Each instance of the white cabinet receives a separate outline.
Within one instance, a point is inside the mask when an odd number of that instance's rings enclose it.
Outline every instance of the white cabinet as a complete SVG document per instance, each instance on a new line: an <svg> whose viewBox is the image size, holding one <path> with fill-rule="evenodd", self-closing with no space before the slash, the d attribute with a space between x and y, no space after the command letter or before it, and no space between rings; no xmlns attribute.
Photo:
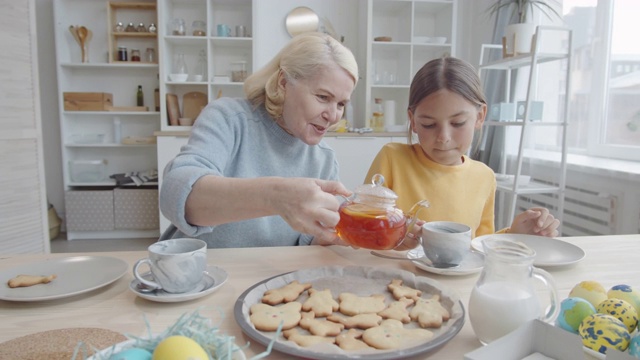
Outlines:
<svg viewBox="0 0 640 360"><path fill-rule="evenodd" d="M567 127L571 78L571 30L563 28L544 26L538 26L535 34L531 53L493 60L491 55L502 48L495 45L482 45L480 69L480 76L500 74L504 74L505 93L501 103L490 104L485 126L493 127L497 126L506 129L507 140L515 140L515 155L510 152L508 141L503 152L500 173L496 174L498 195L502 194L508 197L502 199L507 211L499 227L504 227L510 224L515 214L518 197L529 196L529 207L543 203L535 200L536 194L545 194L555 197L554 216L562 222L565 194L567 155L566 133ZM532 159L536 148L532 139L536 136L550 136L559 138L561 145L557 152L559 167L551 180L542 181L534 181L533 164L525 164L525 159ZM539 89L545 82L540 80L550 77L564 79L564 86L557 90L556 103L544 103L539 100L540 93ZM511 92L512 76L522 69L528 70L528 80L523 90L527 94L523 97L517 91ZM519 135L508 131L514 128L519 130ZM484 76L482 80L487 81L488 76Z"/></svg>
<svg viewBox="0 0 640 360"><path fill-rule="evenodd" d="M155 3L145 1L145 6L116 6L114 12L110 12L110 3L106 1L59 0L54 2L55 33L60 127L62 144L63 183L65 192L92 190L110 192L117 184L109 175L138 171L143 172L155 169L157 164L155 139L153 133L159 129L160 113L154 110L154 90L157 86L158 64L145 62L112 62L109 57L113 36L110 17L118 21L150 24L156 17ZM84 26L91 32L88 48L88 62L82 62L80 47L70 32L70 25ZM117 231L82 232L82 238L94 238L156 236L158 230L138 232ZM116 43L129 49L142 48L141 52L155 44L155 36L125 36ZM65 93L84 93L88 101L65 101ZM145 110L137 106L136 95L138 86L142 86L144 103L149 109ZM67 234L68 239L78 238L79 233L70 228ZM66 206L66 213L77 211ZM112 96L91 94L87 93L106 93ZM157 186L156 181L146 185Z"/></svg>
<svg viewBox="0 0 640 360"><path fill-rule="evenodd" d="M395 118L397 124L405 124L407 117L406 113L410 82L417 71L428 61L446 55L455 55L457 0L408 0L404 1L390 0L368 0L366 42L367 57L365 82L366 94L366 114L369 118L375 98L396 101L396 111Z"/></svg>
<svg viewBox="0 0 640 360"><path fill-rule="evenodd" d="M207 102L221 96L243 97L242 81L231 77L234 64L243 63L247 75L253 71L253 40L251 36L253 19L252 0L203 0L186 2L181 0L159 0L158 9L159 20L158 29L160 56L160 95L161 109L168 109L167 94L172 94L177 97L180 115L184 115L185 105L185 94L196 92L205 93ZM188 72L187 81L175 81L170 78L171 73L176 73L177 55L183 53ZM166 111L162 111L161 122L161 130L188 130L190 126L171 123ZM204 73L198 73L197 68L201 51L205 53L206 67ZM204 34L194 26L194 22L204 22ZM181 20L184 24L183 36L176 26ZM229 33L222 34L217 32L223 28L229 29ZM245 33L235 33L241 26Z"/></svg>

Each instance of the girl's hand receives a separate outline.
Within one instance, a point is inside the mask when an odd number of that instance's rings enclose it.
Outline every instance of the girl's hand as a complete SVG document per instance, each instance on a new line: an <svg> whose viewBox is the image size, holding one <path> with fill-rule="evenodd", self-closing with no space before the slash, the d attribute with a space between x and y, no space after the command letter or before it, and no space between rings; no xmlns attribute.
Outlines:
<svg viewBox="0 0 640 360"><path fill-rule="evenodd" d="M554 237L558 236L557 228L559 227L560 221L551 214L547 208L539 207L533 207L518 215L514 219L509 232L513 233L528 234L549 237Z"/></svg>

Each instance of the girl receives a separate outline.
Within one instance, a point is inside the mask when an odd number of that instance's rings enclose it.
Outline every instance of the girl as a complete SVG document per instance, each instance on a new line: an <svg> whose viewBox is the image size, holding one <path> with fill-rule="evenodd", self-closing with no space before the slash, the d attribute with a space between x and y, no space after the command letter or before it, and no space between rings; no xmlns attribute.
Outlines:
<svg viewBox="0 0 640 360"><path fill-rule="evenodd" d="M392 143L385 145L377 155L369 169L365 182L378 172L385 177L385 185L398 194L397 205L405 212L416 202L425 199L431 203L430 208L420 213L427 221L447 220L463 223L471 227L473 237L494 233L494 208L496 185L495 175L488 166L465 155L473 143L474 131L481 129L487 112L487 106L478 74L468 62L452 57L445 57L429 61L418 71L412 81L410 88L408 115L410 122L410 132L417 135L419 144ZM516 216L510 227L499 231L554 237L558 235L559 221L545 208L535 207Z"/></svg>

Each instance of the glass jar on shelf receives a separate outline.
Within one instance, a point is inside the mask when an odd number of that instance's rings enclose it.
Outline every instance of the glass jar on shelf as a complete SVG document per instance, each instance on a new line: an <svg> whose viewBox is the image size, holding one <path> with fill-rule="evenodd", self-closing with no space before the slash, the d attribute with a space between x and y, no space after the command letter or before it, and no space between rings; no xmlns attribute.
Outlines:
<svg viewBox="0 0 640 360"><path fill-rule="evenodd" d="M207 77L207 63L206 52L203 48L199 54L199 58L197 63L196 66L194 74L194 81L199 82L206 81Z"/></svg>
<svg viewBox="0 0 640 360"><path fill-rule="evenodd" d="M185 21L181 18L177 18L173 19L172 35L179 36L184 36L186 33Z"/></svg>
<svg viewBox="0 0 640 360"><path fill-rule="evenodd" d="M141 60L140 52L139 49L131 49L131 61L134 62L140 62Z"/></svg>
<svg viewBox="0 0 640 360"><path fill-rule="evenodd" d="M379 132L384 131L385 120L384 119L385 114L384 113L383 100L380 98L375 98L373 107L371 125L374 131Z"/></svg>
<svg viewBox="0 0 640 360"><path fill-rule="evenodd" d="M146 62L151 63L156 63L156 53L154 48L149 47L148 49L147 47L145 54L145 58Z"/></svg>
<svg viewBox="0 0 640 360"><path fill-rule="evenodd" d="M130 22L125 29L125 32L136 32L136 28L133 23Z"/></svg>
<svg viewBox="0 0 640 360"><path fill-rule="evenodd" d="M151 33L157 33L157 25L156 27L155 23L151 23L148 28L148 31Z"/></svg>
<svg viewBox="0 0 640 360"><path fill-rule="evenodd" d="M246 67L247 63L246 61L236 61L231 63L231 81L234 82L244 82L248 75Z"/></svg>
<svg viewBox="0 0 640 360"><path fill-rule="evenodd" d="M124 24L122 22L118 22L115 27L115 32L124 32L125 30Z"/></svg>
<svg viewBox="0 0 640 360"><path fill-rule="evenodd" d="M195 36L206 36L206 25L205 21L197 20L192 22L192 35Z"/></svg>
<svg viewBox="0 0 640 360"><path fill-rule="evenodd" d="M145 27L144 23L139 23L139 24L136 29L137 32L148 32L146 26Z"/></svg>

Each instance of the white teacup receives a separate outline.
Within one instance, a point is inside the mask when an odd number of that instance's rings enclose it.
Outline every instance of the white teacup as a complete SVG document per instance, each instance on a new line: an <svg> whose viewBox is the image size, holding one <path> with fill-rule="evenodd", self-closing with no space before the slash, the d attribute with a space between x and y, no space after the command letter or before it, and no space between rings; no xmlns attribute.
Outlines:
<svg viewBox="0 0 640 360"><path fill-rule="evenodd" d="M452 267L459 266L466 255L470 252L471 240L471 228L464 224L448 221L434 221L422 224L421 235L422 244L425 255L432 263L434 267Z"/></svg>
<svg viewBox="0 0 640 360"><path fill-rule="evenodd" d="M148 247L148 258L144 258L137 261L133 268L133 274L135 278L143 284L153 288L160 289L170 293L184 293L193 290L202 281L207 264L207 246L205 242L198 239L183 238L160 241L153 244ZM155 281L145 279L139 271L139 267L146 263L150 267L151 273Z"/></svg>

